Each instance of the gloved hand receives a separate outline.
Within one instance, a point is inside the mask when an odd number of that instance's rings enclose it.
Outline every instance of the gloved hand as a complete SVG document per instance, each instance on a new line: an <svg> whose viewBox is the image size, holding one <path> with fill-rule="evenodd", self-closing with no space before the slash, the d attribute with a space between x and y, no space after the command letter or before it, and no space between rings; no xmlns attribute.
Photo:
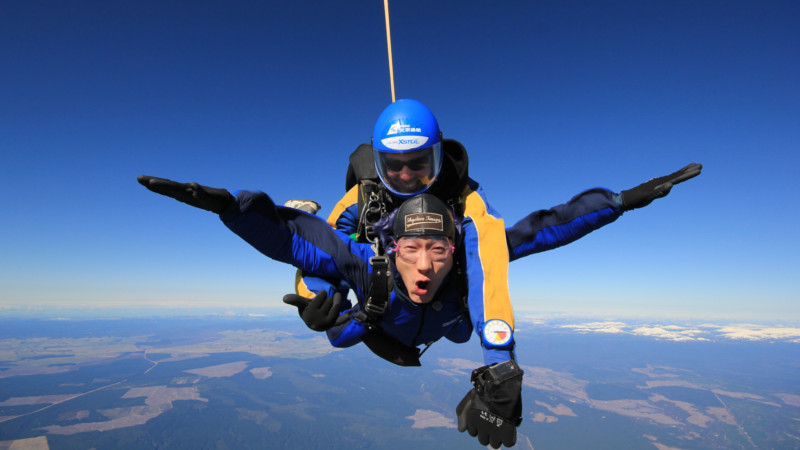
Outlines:
<svg viewBox="0 0 800 450"><path fill-rule="evenodd" d="M283 299L284 303L297 307L301 318L309 328L315 331L325 331L333 327L347 322L350 318L349 314L339 314L342 301L341 294L338 292L334 293L333 297L327 297L326 291L321 291L312 299L307 298L294 294L287 294Z"/></svg>
<svg viewBox="0 0 800 450"><path fill-rule="evenodd" d="M225 210L235 198L225 189L212 188L194 183L181 183L166 179L143 175L137 177L138 182L150 190L159 194L171 197L186 204L219 214Z"/></svg>
<svg viewBox="0 0 800 450"><path fill-rule="evenodd" d="M513 359L498 365L484 366L473 371L471 379L472 383L475 387L464 397L457 407L458 427L460 432L467 430L471 436L477 436L479 441L483 445L490 445L494 448L499 448L501 444L510 447L516 443L516 428L521 422L522 403L521 398L521 389L523 372Z"/></svg>
<svg viewBox="0 0 800 450"><path fill-rule="evenodd" d="M666 196L670 191L673 186L701 174L702 164L693 163L672 174L652 179L636 187L621 192L623 205L622 210L626 211L646 206L656 199Z"/></svg>

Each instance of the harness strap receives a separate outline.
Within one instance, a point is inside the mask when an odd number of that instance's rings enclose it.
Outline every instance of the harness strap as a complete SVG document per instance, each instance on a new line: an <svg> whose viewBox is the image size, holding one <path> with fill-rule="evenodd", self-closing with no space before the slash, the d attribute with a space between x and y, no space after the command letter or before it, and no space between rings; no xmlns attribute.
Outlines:
<svg viewBox="0 0 800 450"><path fill-rule="evenodd" d="M369 258L369 263L372 269L369 288L364 305L364 310L359 312L355 318L358 321L364 323L370 327L379 321L388 309L390 295L393 285L393 279L389 264L389 259L382 250L379 239L376 236L373 240L372 248L376 255Z"/></svg>
<svg viewBox="0 0 800 450"><path fill-rule="evenodd" d="M460 196L450 198L446 200L447 204L453 212L455 217L463 218L465 209L465 206L462 195L458 195Z"/></svg>
<svg viewBox="0 0 800 450"><path fill-rule="evenodd" d="M358 209L358 217L357 232L359 237L363 236L369 241L373 241L376 237L373 231L373 225L388 213L386 203L383 197L382 185L371 180L362 180L359 186Z"/></svg>
<svg viewBox="0 0 800 450"><path fill-rule="evenodd" d="M371 257L369 261L373 269L370 285L369 293L365 303L365 310L368 315L374 318L380 318L385 314L388 308L391 279L391 273L389 269L389 264L388 257L382 255Z"/></svg>

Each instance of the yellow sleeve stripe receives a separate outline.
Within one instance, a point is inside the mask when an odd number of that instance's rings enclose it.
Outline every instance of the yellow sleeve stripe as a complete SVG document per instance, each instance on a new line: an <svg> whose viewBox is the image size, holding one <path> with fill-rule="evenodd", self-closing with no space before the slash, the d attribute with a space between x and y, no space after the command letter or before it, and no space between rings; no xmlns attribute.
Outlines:
<svg viewBox="0 0 800 450"><path fill-rule="evenodd" d="M357 184L347 192L344 197L337 202L329 216L327 222L331 227L336 228L336 222L341 214L350 206L358 202L358 193L359 185Z"/></svg>
<svg viewBox="0 0 800 450"><path fill-rule="evenodd" d="M341 199L337 203L329 216L327 222L331 227L336 228L335 224L339 217L345 209L358 201L358 185L356 185ZM297 269L295 277L295 292L302 297L311 298L315 297L315 293L309 290L305 283L301 271Z"/></svg>
<svg viewBox="0 0 800 450"><path fill-rule="evenodd" d="M296 294L306 298L311 298L315 297L315 293L314 293L308 289L303 279L301 270L298 269L296 272L295 281L295 288Z"/></svg>
<svg viewBox="0 0 800 450"><path fill-rule="evenodd" d="M505 235L504 219L490 215L482 197L478 193L467 188L464 193L465 201L465 217L470 217L476 228L478 239L478 250L484 278L483 287L484 322L493 319L501 319L514 328L514 316L509 294L508 281L508 270L509 258Z"/></svg>

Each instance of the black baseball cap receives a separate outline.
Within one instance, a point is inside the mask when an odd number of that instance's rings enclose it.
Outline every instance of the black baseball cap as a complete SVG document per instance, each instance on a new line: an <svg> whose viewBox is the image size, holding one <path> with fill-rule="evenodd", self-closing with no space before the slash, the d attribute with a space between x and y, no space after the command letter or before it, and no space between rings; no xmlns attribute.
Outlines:
<svg viewBox="0 0 800 450"><path fill-rule="evenodd" d="M393 225L394 238L418 236L443 236L454 240L454 221L450 211L443 201L431 194L423 193L405 200L398 209Z"/></svg>

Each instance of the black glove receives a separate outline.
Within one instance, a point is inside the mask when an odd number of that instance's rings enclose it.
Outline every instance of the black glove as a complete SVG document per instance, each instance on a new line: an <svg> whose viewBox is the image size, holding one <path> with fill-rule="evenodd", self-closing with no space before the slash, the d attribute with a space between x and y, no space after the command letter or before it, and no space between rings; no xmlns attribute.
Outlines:
<svg viewBox="0 0 800 450"><path fill-rule="evenodd" d="M701 174L702 164L693 163L672 174L652 179L636 187L621 192L623 205L622 209L625 211L646 206L656 199L666 196L670 191L673 186Z"/></svg>
<svg viewBox="0 0 800 450"><path fill-rule="evenodd" d="M300 317L311 330L318 331L325 331L333 327L347 322L350 318L349 314L339 314L342 301L342 295L338 292L334 293L333 297L327 297L326 291L321 291L312 299L293 294L287 294L283 299L284 303L297 307Z"/></svg>
<svg viewBox="0 0 800 450"><path fill-rule="evenodd" d="M167 196L192 206L216 213L221 213L234 201L234 197L225 189L212 188L194 183L181 183L166 179L143 175L137 177L138 182L150 190L159 194Z"/></svg>
<svg viewBox="0 0 800 450"><path fill-rule="evenodd" d="M498 365L484 366L473 371L471 379L472 383L475 387L464 397L457 407L458 427L460 432L467 430L471 436L477 436L479 441L483 445L490 445L494 448L499 448L501 444L509 448L516 443L516 428L521 422L522 403L521 398L521 391L523 372L513 359Z"/></svg>

